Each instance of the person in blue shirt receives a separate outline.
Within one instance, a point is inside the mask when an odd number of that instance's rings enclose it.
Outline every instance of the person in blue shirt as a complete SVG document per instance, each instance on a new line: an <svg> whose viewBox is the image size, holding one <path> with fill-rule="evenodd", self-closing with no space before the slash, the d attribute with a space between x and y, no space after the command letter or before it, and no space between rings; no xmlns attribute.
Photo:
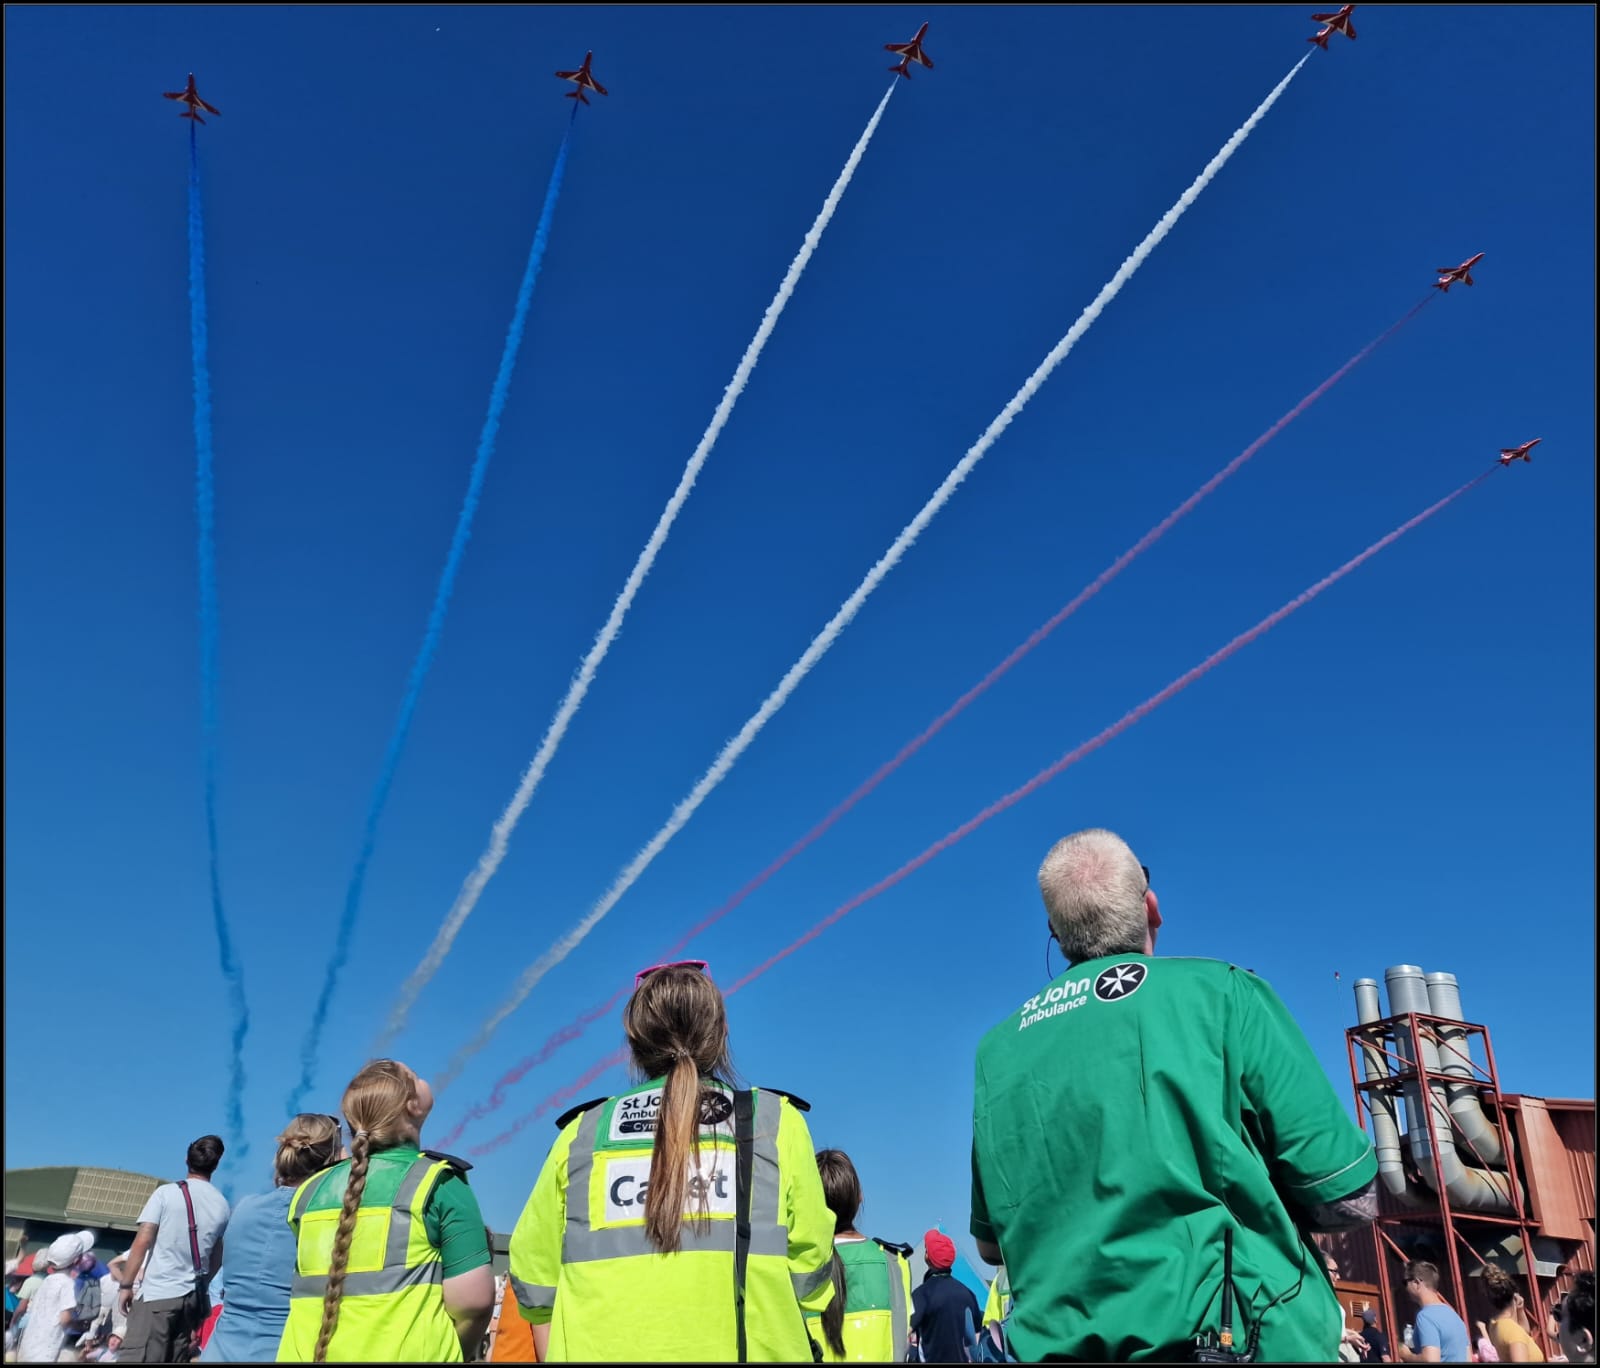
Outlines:
<svg viewBox="0 0 1600 1368"><path fill-rule="evenodd" d="M1411 1346L1402 1343L1394 1347L1402 1362L1470 1362L1469 1337L1463 1320L1438 1291L1439 1270L1433 1263L1412 1260L1405 1267L1405 1285L1407 1293L1420 1307L1415 1319Z"/></svg>
<svg viewBox="0 0 1600 1368"><path fill-rule="evenodd" d="M337 1117L302 1113L292 1119L277 1140L273 1190L240 1199L229 1223L224 1269L226 1288L225 1305L199 1361L210 1363L275 1362L289 1312L291 1287L296 1271L296 1235L288 1220L289 1203L296 1188L306 1179L340 1161L343 1135Z"/></svg>

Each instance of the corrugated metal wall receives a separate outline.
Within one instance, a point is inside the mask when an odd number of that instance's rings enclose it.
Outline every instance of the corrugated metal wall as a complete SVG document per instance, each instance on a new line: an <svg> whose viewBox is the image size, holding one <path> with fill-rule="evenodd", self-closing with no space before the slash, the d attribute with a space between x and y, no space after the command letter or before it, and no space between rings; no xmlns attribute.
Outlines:
<svg viewBox="0 0 1600 1368"><path fill-rule="evenodd" d="M1544 1306L1549 1309L1572 1288L1574 1274L1581 1270L1595 1271L1596 1161L1596 1105L1589 1101L1519 1098L1526 1117L1542 1110L1554 1141L1549 1152L1540 1156L1549 1186L1552 1209L1563 1229L1572 1229L1577 1237L1562 1244L1566 1255L1561 1272L1545 1289Z"/></svg>

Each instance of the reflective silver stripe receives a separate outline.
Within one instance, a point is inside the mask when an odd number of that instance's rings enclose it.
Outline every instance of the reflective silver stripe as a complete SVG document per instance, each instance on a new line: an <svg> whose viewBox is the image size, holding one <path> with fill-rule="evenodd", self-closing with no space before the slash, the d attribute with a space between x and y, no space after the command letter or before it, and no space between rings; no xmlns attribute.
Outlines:
<svg viewBox="0 0 1600 1368"><path fill-rule="evenodd" d="M434 1259L415 1268L387 1268L372 1272L346 1273L342 1287L342 1296L389 1295L412 1287L441 1284L443 1279L442 1264ZM328 1276L320 1275L297 1275L292 1283L291 1297L322 1299L326 1291Z"/></svg>
<svg viewBox="0 0 1600 1368"><path fill-rule="evenodd" d="M589 1211L591 1178L600 1115L608 1108L603 1104L585 1112L569 1149L566 1200L566 1224L563 1239L563 1262L579 1262L594 1256L578 1252L582 1242L590 1233Z"/></svg>
<svg viewBox="0 0 1600 1368"><path fill-rule="evenodd" d="M754 1163L751 1210L752 1229L758 1232L768 1227L777 1227L786 1234L782 1254L787 1255L787 1232L779 1222L779 1201L781 1189L781 1175L777 1146L777 1136L783 1100L780 1095L761 1089L756 1089L755 1127L753 1153ZM752 1244L752 1253L758 1252Z"/></svg>
<svg viewBox="0 0 1600 1368"><path fill-rule="evenodd" d="M791 1280L797 1300L803 1301L831 1278L832 1268L830 1263L808 1273L791 1273Z"/></svg>
<svg viewBox="0 0 1600 1368"><path fill-rule="evenodd" d="M909 1322L905 1290L899 1256L887 1249L883 1250L888 1267L890 1290L893 1342L893 1362L900 1363L905 1360Z"/></svg>
<svg viewBox="0 0 1600 1368"><path fill-rule="evenodd" d="M508 1275L515 1298L519 1305L531 1310L545 1310L553 1308L557 1289L555 1287L530 1284Z"/></svg>
<svg viewBox="0 0 1600 1368"><path fill-rule="evenodd" d="M303 1215L312 1197L330 1172L331 1168L305 1180L293 1201L289 1216L290 1224L296 1224Z"/></svg>
<svg viewBox="0 0 1600 1368"><path fill-rule="evenodd" d="M651 1255L660 1253L649 1239L644 1225L627 1225L577 1231L569 1228L563 1251L563 1262L574 1263ZM693 1221L684 1223L680 1251L686 1253L705 1252L732 1254L735 1248L735 1221L726 1218L711 1220L705 1228ZM783 1228L761 1227L753 1229L750 1250L753 1255L788 1256L787 1233Z"/></svg>
<svg viewBox="0 0 1600 1368"><path fill-rule="evenodd" d="M444 1162L420 1156L407 1169L392 1201L384 1263L386 1268L403 1268L406 1264L411 1230L412 1208L420 1190L432 1170L445 1168Z"/></svg>

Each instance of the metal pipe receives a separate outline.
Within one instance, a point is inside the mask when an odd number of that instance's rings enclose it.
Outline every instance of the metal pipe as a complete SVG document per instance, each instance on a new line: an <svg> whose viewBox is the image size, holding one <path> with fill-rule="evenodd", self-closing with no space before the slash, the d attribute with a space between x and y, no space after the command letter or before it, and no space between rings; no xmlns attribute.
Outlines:
<svg viewBox="0 0 1600 1368"><path fill-rule="evenodd" d="M1436 1205L1410 1183L1405 1171L1396 1111L1396 1098L1390 1093L1373 1089L1364 1093L1372 1123L1373 1137L1380 1181L1389 1193L1407 1206L1430 1207ZM1359 1023L1368 1025L1381 1019L1382 1014L1377 980L1363 978L1353 984ZM1382 1048L1364 1040L1360 1044L1365 1076L1369 1084L1388 1077L1389 1071Z"/></svg>
<svg viewBox="0 0 1600 1368"><path fill-rule="evenodd" d="M1457 1208L1513 1215L1509 1175L1464 1167L1455 1147L1451 1117L1441 1083L1428 1086L1426 1112L1420 1080L1404 1085L1407 1117L1407 1134L1413 1158L1425 1182L1437 1192L1445 1192ZM1433 1015L1423 971L1416 965L1397 965L1384 971L1391 1015ZM1422 1058L1415 1058L1410 1031L1398 1031L1397 1048L1405 1062L1433 1074L1442 1072L1437 1048L1428 1036L1417 1033Z"/></svg>
<svg viewBox="0 0 1600 1368"><path fill-rule="evenodd" d="M1465 1030L1440 1026L1440 1066L1442 1073L1464 1081L1444 1084L1448 1110L1461 1134L1486 1166L1504 1169L1506 1160L1497 1127L1485 1113L1476 1086L1476 1075L1471 1063ZM1451 973L1436 972L1425 975L1425 984L1433 1015L1464 1022L1457 978Z"/></svg>

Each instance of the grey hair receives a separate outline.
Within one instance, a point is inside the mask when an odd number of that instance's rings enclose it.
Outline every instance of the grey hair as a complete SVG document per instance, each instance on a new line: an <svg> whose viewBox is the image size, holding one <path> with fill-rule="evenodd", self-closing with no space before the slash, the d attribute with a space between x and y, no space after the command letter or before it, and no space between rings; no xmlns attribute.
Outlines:
<svg viewBox="0 0 1600 1368"><path fill-rule="evenodd" d="M1106 829L1087 829L1064 837L1051 848L1038 871L1038 881L1053 932L1067 961L1075 963L1113 954L1143 952L1147 928L1145 897L1147 884L1140 864L1124 840Z"/></svg>

